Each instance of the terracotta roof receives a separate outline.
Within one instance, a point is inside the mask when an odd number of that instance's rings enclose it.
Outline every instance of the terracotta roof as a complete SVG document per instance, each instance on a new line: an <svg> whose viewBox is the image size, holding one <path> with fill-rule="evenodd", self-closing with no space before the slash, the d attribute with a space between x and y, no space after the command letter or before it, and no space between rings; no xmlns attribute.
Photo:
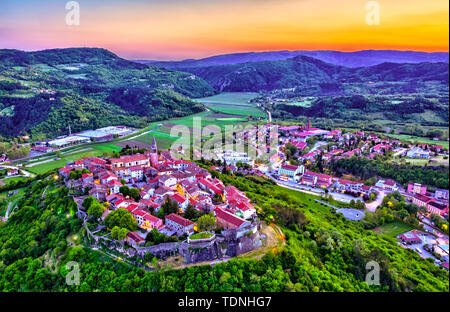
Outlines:
<svg viewBox="0 0 450 312"><path fill-rule="evenodd" d="M110 159L110 163L130 162L146 160L148 160L148 158L144 155L140 154L137 154L133 155L122 156L118 159Z"/></svg>
<svg viewBox="0 0 450 312"><path fill-rule="evenodd" d="M137 233L133 232L129 232L128 234L127 232L127 237L131 239L137 243L144 241L142 240L144 239L140 237Z"/></svg>
<svg viewBox="0 0 450 312"><path fill-rule="evenodd" d="M285 164L284 164L280 167L282 167L282 169L294 171L298 169L298 167L293 165Z"/></svg>
<svg viewBox="0 0 450 312"><path fill-rule="evenodd" d="M176 223L184 227L190 226L191 225L195 223L178 215L173 213L172 213L169 215L165 216L165 219L167 219Z"/></svg>
<svg viewBox="0 0 450 312"><path fill-rule="evenodd" d="M415 194L413 197L418 200L426 203L430 202L433 199L429 197L421 194Z"/></svg>
<svg viewBox="0 0 450 312"><path fill-rule="evenodd" d="M183 196L178 193L176 193L170 197L178 202L178 203L183 204L186 200Z"/></svg>
<svg viewBox="0 0 450 312"><path fill-rule="evenodd" d="M216 208L214 211L216 218L221 219L237 227L240 227L243 223L247 222L246 220L235 215L221 208Z"/></svg>

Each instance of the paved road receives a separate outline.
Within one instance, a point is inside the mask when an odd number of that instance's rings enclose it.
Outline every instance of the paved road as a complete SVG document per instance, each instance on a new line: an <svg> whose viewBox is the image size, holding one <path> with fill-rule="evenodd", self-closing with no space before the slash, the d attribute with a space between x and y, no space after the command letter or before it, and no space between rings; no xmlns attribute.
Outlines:
<svg viewBox="0 0 450 312"><path fill-rule="evenodd" d="M340 208L320 200L316 199L313 200L320 203L321 203L330 207L334 209L339 213L343 214L345 218L353 221L357 221L361 220L364 216L364 211L355 209L347 208Z"/></svg>
<svg viewBox="0 0 450 312"><path fill-rule="evenodd" d="M0 168L12 169L16 169L21 171L23 174L19 176L30 177L35 177L35 174L29 172L24 170L24 169L14 166L8 165L7 165L1 165Z"/></svg>
<svg viewBox="0 0 450 312"><path fill-rule="evenodd" d="M8 220L9 216L10 209L12 205L12 202L9 202L9 203L4 219L5 222Z"/></svg>
<svg viewBox="0 0 450 312"><path fill-rule="evenodd" d="M308 151L311 152L312 152L319 148L321 146L327 145L329 143L325 141L319 141L317 142L316 142L314 146L311 148L312 149Z"/></svg>
<svg viewBox="0 0 450 312"><path fill-rule="evenodd" d="M142 133L136 135L132 137L127 138L118 140L117 142L120 142L129 141L139 137L147 134L152 132L156 130L162 126L162 124L158 124L158 125L149 130Z"/></svg>
<svg viewBox="0 0 450 312"><path fill-rule="evenodd" d="M367 210L372 212L376 211L377 207L381 204L383 200L386 195L387 194L383 191L380 191L377 197L374 202L368 203L366 205Z"/></svg>
<svg viewBox="0 0 450 312"><path fill-rule="evenodd" d="M393 156L393 158L395 158L400 155L406 152L408 150L405 148L401 148L401 149L395 152Z"/></svg>

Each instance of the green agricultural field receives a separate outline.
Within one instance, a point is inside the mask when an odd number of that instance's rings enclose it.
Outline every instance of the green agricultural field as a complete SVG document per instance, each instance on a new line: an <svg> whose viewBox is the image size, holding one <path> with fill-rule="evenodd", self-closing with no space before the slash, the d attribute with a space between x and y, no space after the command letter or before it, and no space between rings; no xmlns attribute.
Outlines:
<svg viewBox="0 0 450 312"><path fill-rule="evenodd" d="M209 97L195 99L195 101L203 104L211 110L218 113L222 113L227 114L244 116L261 117L265 117L265 112L259 108L257 106L255 103L250 103L250 100L258 96L258 93L244 92L225 92L220 94Z"/></svg>
<svg viewBox="0 0 450 312"><path fill-rule="evenodd" d="M179 137L170 136L172 130L171 126L180 125L188 127L192 132L194 118L199 118L201 128L211 125L214 125L218 127L223 131L226 125L231 125L235 126L238 122L244 126L247 119L235 117L212 118L209 116L213 116L213 112L204 112L180 118L157 122L153 123L153 128L148 128L151 130L133 139L144 143L151 144L153 136L154 136L160 149L169 148Z"/></svg>
<svg viewBox="0 0 450 312"><path fill-rule="evenodd" d="M43 72L57 71L59 70L46 64L35 64L30 66L34 69L35 69L39 70Z"/></svg>
<svg viewBox="0 0 450 312"><path fill-rule="evenodd" d="M396 221L396 222L385 224L375 229L375 231L379 233L393 238L400 234L408 231L412 229L413 229L413 227L405 223Z"/></svg>
<svg viewBox="0 0 450 312"><path fill-rule="evenodd" d="M395 139L412 143L421 143L435 145L440 145L448 149L449 147L449 141L442 141L444 140L437 141L427 138L414 136L401 134L384 134Z"/></svg>
<svg viewBox="0 0 450 312"><path fill-rule="evenodd" d="M162 124L167 123L177 125L182 125L186 126L190 128L193 128L193 124L194 118L200 118L202 128L203 127L207 125L216 125L221 128L222 128L226 125L234 125L236 124L236 120L231 120L225 117L223 118L211 118L212 113L210 112L203 112L198 114L197 114L165 122L161 122Z"/></svg>
<svg viewBox="0 0 450 312"><path fill-rule="evenodd" d="M245 118L239 118L233 117L231 118L216 118L217 121L247 121L247 119Z"/></svg>
<svg viewBox="0 0 450 312"><path fill-rule="evenodd" d="M244 105L253 106L253 104L248 102L252 99L258 96L258 93L248 92L224 92L217 95L196 99L194 101L202 103L228 104L237 105Z"/></svg>
<svg viewBox="0 0 450 312"><path fill-rule="evenodd" d="M167 134L154 132L150 132L150 133L145 134L134 139L137 141L142 142L147 144L151 144L152 142L152 138L155 137L157 144L159 149L166 149L170 147L171 145L178 138L172 137L171 136Z"/></svg>
<svg viewBox="0 0 450 312"><path fill-rule="evenodd" d="M258 108L255 103L254 106L246 105L224 104L218 104L204 103L204 105L213 111L220 113L228 114L233 115L247 116L256 117L265 117L266 115L264 111L259 108Z"/></svg>
<svg viewBox="0 0 450 312"><path fill-rule="evenodd" d="M293 106L310 107L311 107L312 100L306 100L299 102L285 103L285 105Z"/></svg>

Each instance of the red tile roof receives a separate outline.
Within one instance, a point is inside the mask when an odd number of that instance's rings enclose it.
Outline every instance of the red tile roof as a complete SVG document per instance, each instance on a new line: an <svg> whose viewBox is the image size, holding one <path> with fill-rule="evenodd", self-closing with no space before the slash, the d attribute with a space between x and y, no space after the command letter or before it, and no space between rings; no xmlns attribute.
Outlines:
<svg viewBox="0 0 450 312"><path fill-rule="evenodd" d="M165 219L167 219L176 223L184 227L190 226L191 225L195 223L178 215L173 213L172 213L169 215L165 216Z"/></svg>
<svg viewBox="0 0 450 312"><path fill-rule="evenodd" d="M214 211L216 218L221 219L235 226L236 227L240 227L244 222L248 222L246 220L239 217L221 208L216 208Z"/></svg>
<svg viewBox="0 0 450 312"><path fill-rule="evenodd" d="M176 193L170 197L175 200L180 204L183 204L186 200L181 194L177 193Z"/></svg>
<svg viewBox="0 0 450 312"><path fill-rule="evenodd" d="M298 168L297 166L286 164L284 164L280 167L282 167L282 169L293 171L297 170Z"/></svg>

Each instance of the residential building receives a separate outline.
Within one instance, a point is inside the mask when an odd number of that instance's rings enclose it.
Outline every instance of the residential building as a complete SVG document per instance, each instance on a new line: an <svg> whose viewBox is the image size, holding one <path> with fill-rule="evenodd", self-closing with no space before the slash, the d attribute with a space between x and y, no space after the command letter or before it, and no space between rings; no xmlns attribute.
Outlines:
<svg viewBox="0 0 450 312"><path fill-rule="evenodd" d="M377 187L390 191L397 191L401 188L400 187L396 181L389 179L387 180L380 180L374 185Z"/></svg>
<svg viewBox="0 0 450 312"><path fill-rule="evenodd" d="M297 166L286 164L282 164L279 168L278 174L280 177L280 179L288 180L289 179L296 181L300 180L300 176L297 175L299 174L303 174L304 172L304 167L303 165Z"/></svg>
<svg viewBox="0 0 450 312"><path fill-rule="evenodd" d="M427 159L431 157L431 152L423 149L419 147L415 147L411 149L406 153L406 154L407 157L412 158L420 158Z"/></svg>
<svg viewBox="0 0 450 312"><path fill-rule="evenodd" d="M165 216L165 225L171 229L177 231L178 233L191 235L194 231L194 222L193 222L178 215L173 213L169 215Z"/></svg>
<svg viewBox="0 0 450 312"><path fill-rule="evenodd" d="M418 194L425 195L427 190L427 187L418 183L409 183L408 185L407 192L413 194Z"/></svg>
<svg viewBox="0 0 450 312"><path fill-rule="evenodd" d="M214 212L216 219L217 225L223 227L227 229L241 229L247 226L251 225L251 223L245 219L241 218L226 210L221 208L215 208Z"/></svg>

